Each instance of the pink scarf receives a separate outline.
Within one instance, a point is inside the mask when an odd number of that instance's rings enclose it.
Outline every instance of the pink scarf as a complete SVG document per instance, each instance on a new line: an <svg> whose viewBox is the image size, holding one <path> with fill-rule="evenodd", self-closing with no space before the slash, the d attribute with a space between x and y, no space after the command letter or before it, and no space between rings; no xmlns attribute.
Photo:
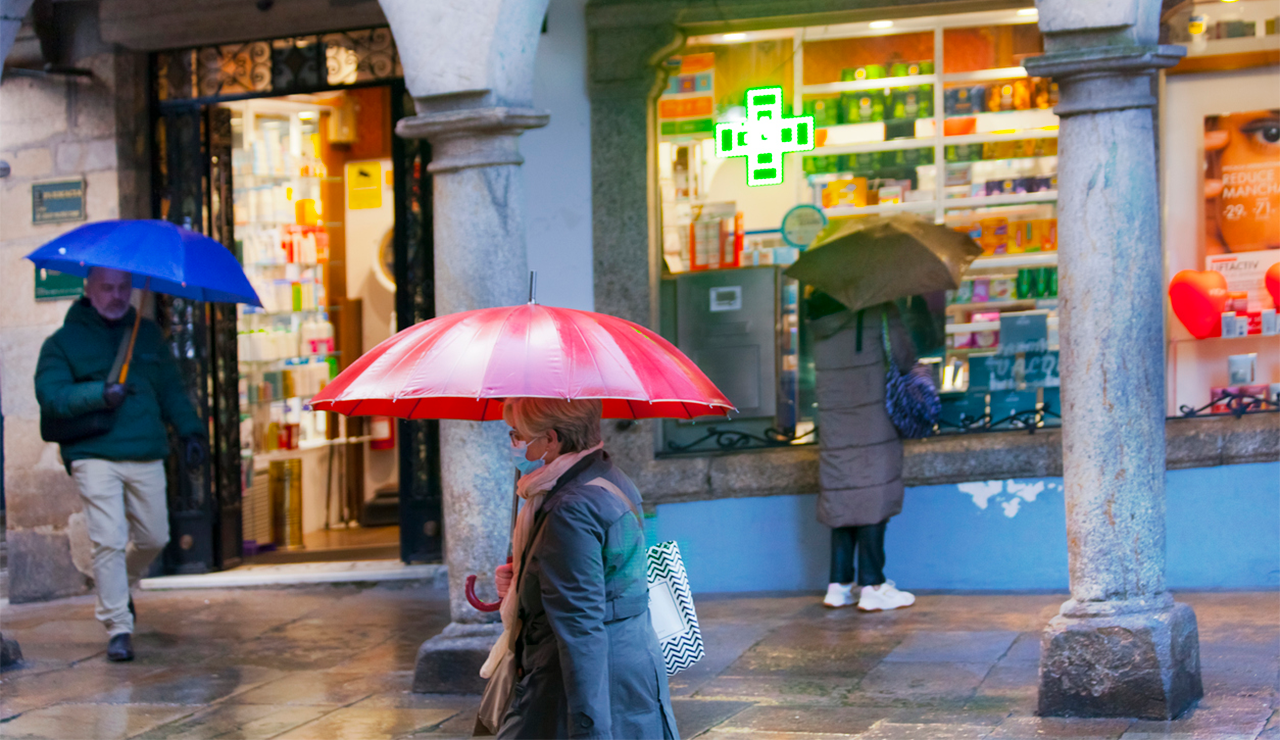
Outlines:
<svg viewBox="0 0 1280 740"><path fill-rule="evenodd" d="M524 553L528 545L535 515L541 507L547 493L564 473L590 454L602 449L603 442L589 449L574 453L560 455L550 463L520 478L517 483L517 495L525 501L518 515L513 535L513 575L510 589L502 602L500 612L504 629L502 634L494 645L480 672L482 678L490 678L500 662L509 653L511 638L518 630L518 598L517 590Z"/></svg>

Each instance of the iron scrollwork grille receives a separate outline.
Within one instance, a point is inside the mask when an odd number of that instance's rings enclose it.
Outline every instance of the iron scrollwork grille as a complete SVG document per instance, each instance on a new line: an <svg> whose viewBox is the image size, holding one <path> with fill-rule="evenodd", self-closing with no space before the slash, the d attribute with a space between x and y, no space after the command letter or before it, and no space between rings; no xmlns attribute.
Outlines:
<svg viewBox="0 0 1280 740"><path fill-rule="evenodd" d="M395 277L397 329L402 330L435 316L432 202L432 180L427 168L431 160L430 145L424 140L395 137L393 141L394 175L396 179ZM439 562L443 555L442 493L439 460L439 422L432 420L400 420L400 454L401 558L407 562ZM397 120L412 113L414 104L407 94L395 95Z"/></svg>
<svg viewBox="0 0 1280 740"><path fill-rule="evenodd" d="M390 28L376 28L164 51L156 55L157 98L161 105L225 98L312 92L403 77L403 69Z"/></svg>

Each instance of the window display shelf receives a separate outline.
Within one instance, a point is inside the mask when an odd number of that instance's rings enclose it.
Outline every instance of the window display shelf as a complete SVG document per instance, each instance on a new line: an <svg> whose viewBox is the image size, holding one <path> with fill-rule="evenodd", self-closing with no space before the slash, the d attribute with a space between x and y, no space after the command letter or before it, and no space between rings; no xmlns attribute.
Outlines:
<svg viewBox="0 0 1280 740"><path fill-rule="evenodd" d="M271 451L255 453L253 459L256 467L263 467L259 463L288 459L301 453L349 444L356 444L371 441L374 437L366 435L366 436L313 440L299 442L298 447L287 449L279 449Z"/></svg>
<svg viewBox="0 0 1280 740"><path fill-rule="evenodd" d="M1187 45L1187 52L1186 56L1190 58L1270 51L1280 51L1280 34L1259 36L1249 36L1233 38L1211 39L1205 41L1202 47L1194 43Z"/></svg>
<svg viewBox="0 0 1280 740"><path fill-rule="evenodd" d="M846 92L853 92L923 85L933 85L938 83L938 77L935 73L927 75L911 75L892 77L885 77L866 80L837 82L806 85L800 89L803 95L825 95Z"/></svg>
<svg viewBox="0 0 1280 740"><path fill-rule="evenodd" d="M970 266L969 270L1049 266L1055 266L1059 263L1057 250L1047 252L1035 252L978 257Z"/></svg>
<svg viewBox="0 0 1280 740"><path fill-rule="evenodd" d="M276 359L263 360L243 359L238 360L239 364L252 366L257 370L270 370L273 366L279 366L275 369L289 369L298 367L302 364L293 362L294 360L322 361L331 356L339 356L341 351Z"/></svg>
<svg viewBox="0 0 1280 740"><path fill-rule="evenodd" d="M815 148L808 156L821 156L863 153L930 148L935 145L935 137L931 136L926 137L906 138L883 140L883 124L871 124L880 126L880 134L881 140L842 144L830 144ZM840 127L828 127L828 129L841 129L853 126L865 126L869 124L848 124ZM828 142L832 137L828 135Z"/></svg>
<svg viewBox="0 0 1280 740"><path fill-rule="evenodd" d="M970 72L946 74L942 75L943 84L970 82L978 82L1024 78L1028 76L1024 67L1019 66L1013 67L995 68Z"/></svg>
<svg viewBox="0 0 1280 740"><path fill-rule="evenodd" d="M987 133L981 133L964 135L946 136L942 139L945 145L983 144L993 142L1023 139L1039 139L1058 138L1057 124L1050 124L1053 128L1035 128L1024 130L1000 130ZM981 115L1003 115L998 113Z"/></svg>
<svg viewBox="0 0 1280 740"><path fill-rule="evenodd" d="M992 206L1018 205L1038 203L1055 203L1058 199L1058 194L1056 190L1031 193L1020 193L1004 195L980 196L948 199L944 201L944 207L948 209L969 208L976 208Z"/></svg>
<svg viewBox="0 0 1280 740"><path fill-rule="evenodd" d="M1001 321L984 321L982 322L974 322L950 324L946 325L945 330L946 334L962 334L984 332L999 331L1001 328ZM1050 330L1058 329L1058 319L1055 315L1047 318L1047 325ZM993 348L985 348L989 351Z"/></svg>
<svg viewBox="0 0 1280 740"><path fill-rule="evenodd" d="M995 301L951 304L946 307L946 314L958 314L995 311L1018 308L1025 309L1033 309L1038 307L1039 299L1030 298L1005 301Z"/></svg>
<svg viewBox="0 0 1280 740"><path fill-rule="evenodd" d="M839 206L823 209L824 213L829 217L882 215L903 212L926 213L934 211L936 203L932 200L925 201L869 206Z"/></svg>

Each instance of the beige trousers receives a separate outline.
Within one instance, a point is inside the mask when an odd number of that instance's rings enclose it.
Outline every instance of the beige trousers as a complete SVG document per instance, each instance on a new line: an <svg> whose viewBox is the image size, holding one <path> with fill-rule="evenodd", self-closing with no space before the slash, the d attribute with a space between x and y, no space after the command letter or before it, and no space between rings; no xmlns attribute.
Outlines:
<svg viewBox="0 0 1280 740"><path fill-rule="evenodd" d="M169 534L166 494L166 477L163 461L121 462L96 459L72 461L71 469L84 503L90 539L93 546L93 567L98 599L95 615L105 626L110 636L134 632L133 618L128 609L131 588L147 571L152 561L168 542Z"/></svg>

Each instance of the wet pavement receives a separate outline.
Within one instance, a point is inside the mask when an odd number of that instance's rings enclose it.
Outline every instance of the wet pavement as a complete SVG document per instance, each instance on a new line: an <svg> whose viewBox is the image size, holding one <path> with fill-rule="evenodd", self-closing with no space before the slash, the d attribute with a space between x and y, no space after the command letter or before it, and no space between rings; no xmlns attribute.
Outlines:
<svg viewBox="0 0 1280 740"><path fill-rule="evenodd" d="M989 738L1209 738L1280 739L1280 593L1178 593L1199 615L1205 697L1189 715L1170 723L1118 720L1042 719L1034 717L1039 630L1063 602L1064 595L922 595L913 608L890 613L859 613L854 609L828 610L819 605L820 594L699 598L698 606L708 657L671 681L681 735L709 740L769 740ZM21 641L25 666L0 674L0 737L69 740L216 738L307 740L468 737L479 697L414 695L408 691L417 647L449 621L444 593L421 586L381 585L139 593L135 662L115 665L105 660L105 634L93 618L89 597L3 608L3 633Z"/></svg>

